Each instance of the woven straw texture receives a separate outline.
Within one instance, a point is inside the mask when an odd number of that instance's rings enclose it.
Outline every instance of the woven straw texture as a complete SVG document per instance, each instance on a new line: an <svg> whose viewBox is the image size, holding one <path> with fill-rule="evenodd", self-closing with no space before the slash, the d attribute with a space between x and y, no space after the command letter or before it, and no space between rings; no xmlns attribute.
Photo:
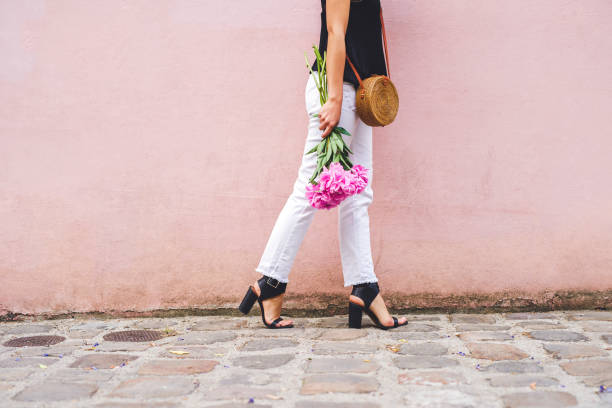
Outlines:
<svg viewBox="0 0 612 408"><path fill-rule="evenodd" d="M385 126L393 122L397 114L399 106L399 97L395 87L389 78L383 75L373 75L363 80L357 92L356 99L356 108L359 116L363 122L372 127Z"/></svg>

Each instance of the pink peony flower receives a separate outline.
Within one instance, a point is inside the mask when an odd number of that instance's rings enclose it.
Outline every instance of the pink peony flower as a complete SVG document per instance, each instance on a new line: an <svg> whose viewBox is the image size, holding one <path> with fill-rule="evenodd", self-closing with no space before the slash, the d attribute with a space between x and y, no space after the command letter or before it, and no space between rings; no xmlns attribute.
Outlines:
<svg viewBox="0 0 612 408"><path fill-rule="evenodd" d="M354 194L358 194L364 190L368 182L367 173L367 169L360 165L353 166L350 170L344 170L343 166L337 162L332 162L328 168L325 166L319 176L319 180L317 185L308 183L306 187L306 197L311 205L318 209L330 209L335 207L348 197Z"/></svg>

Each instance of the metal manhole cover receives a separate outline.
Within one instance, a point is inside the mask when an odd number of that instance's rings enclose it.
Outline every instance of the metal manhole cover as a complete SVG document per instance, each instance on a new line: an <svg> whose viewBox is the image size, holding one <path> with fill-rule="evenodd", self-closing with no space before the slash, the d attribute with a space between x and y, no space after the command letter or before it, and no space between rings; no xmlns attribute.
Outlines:
<svg viewBox="0 0 612 408"><path fill-rule="evenodd" d="M12 339L4 343L3 345L9 347L14 347L37 346L47 346L59 343L65 340L65 337L61 336L47 335L43 335L41 336L35 336L23 337Z"/></svg>
<svg viewBox="0 0 612 408"><path fill-rule="evenodd" d="M103 336L103 339L108 341L125 342L142 342L153 341L158 340L162 338L162 334L158 331L144 330L130 330L126 331L122 331L109 333Z"/></svg>

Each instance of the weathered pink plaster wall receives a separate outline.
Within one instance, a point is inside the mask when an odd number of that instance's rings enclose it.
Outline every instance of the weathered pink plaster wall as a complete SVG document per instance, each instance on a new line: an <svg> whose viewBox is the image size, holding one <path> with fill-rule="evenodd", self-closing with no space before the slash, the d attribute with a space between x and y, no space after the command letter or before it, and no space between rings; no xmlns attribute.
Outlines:
<svg viewBox="0 0 612 408"><path fill-rule="evenodd" d="M251 1L117 1L0 1L0 310L18 312L132 310L197 306L236 301L259 275L254 271L275 220L295 181L306 132L304 52L319 40L319 0ZM389 127L374 130L374 202L370 210L375 269L383 291L449 293L612 288L612 4L609 0L457 1L383 1L389 39L392 77L402 99L398 119ZM288 293L343 293L337 235L337 212L317 213L294 265Z"/></svg>

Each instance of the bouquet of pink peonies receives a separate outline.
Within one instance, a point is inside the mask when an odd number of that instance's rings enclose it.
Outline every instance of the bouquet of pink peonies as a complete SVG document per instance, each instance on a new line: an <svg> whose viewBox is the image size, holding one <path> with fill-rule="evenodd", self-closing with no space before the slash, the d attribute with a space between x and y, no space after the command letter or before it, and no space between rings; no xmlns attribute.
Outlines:
<svg viewBox="0 0 612 408"><path fill-rule="evenodd" d="M335 207L348 197L352 195L361 193L368 183L367 169L360 165L353 166L348 155L353 153L343 139L343 134L350 136L349 131L337 125L330 134L309 151L305 155L317 153L317 166L315 171L306 187L306 196L313 207L320 209L330 209ZM317 75L318 79L314 78L317 87L319 91L321 106L328 100L326 70L326 50L322 58L317 47L313 45L318 68ZM306 64L310 71L311 75L314 75L307 57ZM314 117L320 114L313 114ZM319 180L315 181L318 176Z"/></svg>

